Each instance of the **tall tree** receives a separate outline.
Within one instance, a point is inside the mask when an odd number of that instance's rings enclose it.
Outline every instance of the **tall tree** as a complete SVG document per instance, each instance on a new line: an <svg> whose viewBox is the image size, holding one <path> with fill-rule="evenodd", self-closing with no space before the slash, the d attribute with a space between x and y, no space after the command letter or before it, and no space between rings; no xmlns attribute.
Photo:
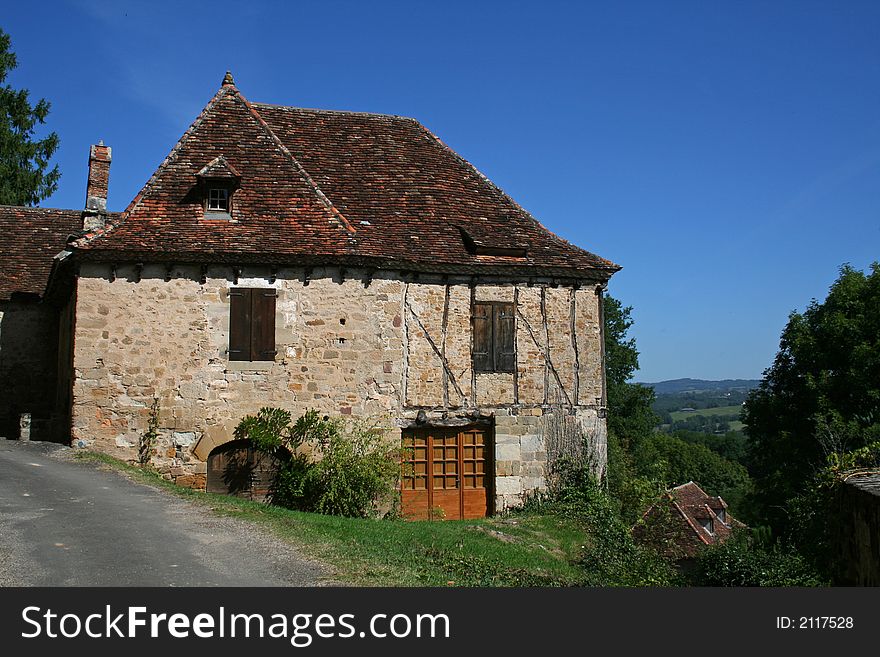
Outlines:
<svg viewBox="0 0 880 657"><path fill-rule="evenodd" d="M654 389L629 382L638 367L638 354L635 339L629 336L628 332L633 323L631 316L632 308L623 306L619 300L607 295L604 299L604 321L608 417L608 463L606 478L609 493L617 500L623 519L630 524L637 519L654 493L655 487L649 479L638 475L633 461L632 450L652 434L658 418L651 408L654 398Z"/></svg>
<svg viewBox="0 0 880 657"><path fill-rule="evenodd" d="M631 316L632 308L623 306L620 301L607 295L604 300L604 314L606 373L608 404L608 421L609 433L616 437L624 448L628 448L642 437L650 435L658 422L658 418L651 408L654 398L653 389L629 382L638 367L638 352L634 338L629 336L628 332L633 323Z"/></svg>
<svg viewBox="0 0 880 657"><path fill-rule="evenodd" d="M43 124L51 106L45 99L40 99L34 107L30 104L27 90L15 90L8 84L0 87L0 204L11 205L35 205L55 191L60 175L57 165L48 171L49 161L57 148L59 141L57 134L53 132L43 139L35 139L34 130L37 124ZM17 66L17 58L10 48L10 37L0 29L0 85L5 81L9 72Z"/></svg>
<svg viewBox="0 0 880 657"><path fill-rule="evenodd" d="M765 371L762 383L747 399L743 419L749 439L749 468L757 480L757 502L772 525L784 535L800 521L798 507L790 502L809 489L818 470L825 466L827 455L856 449L880 438L880 263L873 263L868 275L845 264L824 302L812 301L804 313L793 312L781 336L780 348L772 366Z"/></svg>

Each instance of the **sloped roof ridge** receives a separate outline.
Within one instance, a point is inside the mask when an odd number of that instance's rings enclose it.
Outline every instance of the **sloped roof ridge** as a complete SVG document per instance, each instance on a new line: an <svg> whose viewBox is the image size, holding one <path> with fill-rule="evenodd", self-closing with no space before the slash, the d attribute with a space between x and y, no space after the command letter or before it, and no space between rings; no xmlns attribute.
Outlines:
<svg viewBox="0 0 880 657"><path fill-rule="evenodd" d="M267 133L276 145L289 159L297 171L317 195L319 199L340 223L342 228L352 235L356 233L356 229L326 195L321 189L317 183L272 129L255 108L235 87L231 87L235 92L235 97L241 102Z"/></svg>
<svg viewBox="0 0 880 657"><path fill-rule="evenodd" d="M428 137L432 139L443 149L465 167L477 175L482 181L498 198L511 204L526 218L536 224L540 229L544 231L553 239L569 247L575 248L586 253L600 261L607 269L620 270L620 266L602 257L587 251L558 236L539 221L529 212L493 182L474 165L449 146L417 119L406 119L414 122Z"/></svg>
<svg viewBox="0 0 880 657"><path fill-rule="evenodd" d="M402 115L349 110L344 110L317 108L309 108L262 102L251 102L251 105L257 107L264 107L279 110L304 111L302 112L348 115L363 116L379 118L404 120L417 121L414 118Z"/></svg>
<svg viewBox="0 0 880 657"><path fill-rule="evenodd" d="M136 210L155 184L161 173L172 164L193 133L198 129L220 100L229 94L243 105L248 112L267 133L275 144L289 159L306 183L312 188L319 200L349 234L353 234L357 231L320 189L312 178L249 102L233 84L223 84L202 110L154 172L126 209L103 227L85 233L74 242L74 246L81 246L109 233L124 222Z"/></svg>
<svg viewBox="0 0 880 657"><path fill-rule="evenodd" d="M695 482L692 480L682 484L674 487L670 490L680 490L689 487L694 487L702 494L707 497L711 497Z"/></svg>
<svg viewBox="0 0 880 657"><path fill-rule="evenodd" d="M83 209L60 208L37 206L23 206L7 204L0 204L0 208L13 208L19 211L28 211L41 212L45 211L52 212L59 212L82 213Z"/></svg>
<svg viewBox="0 0 880 657"><path fill-rule="evenodd" d="M708 539L703 535L702 528L697 525L691 517L679 504L675 499L671 499L674 506L699 538L704 544L709 545L710 543Z"/></svg>

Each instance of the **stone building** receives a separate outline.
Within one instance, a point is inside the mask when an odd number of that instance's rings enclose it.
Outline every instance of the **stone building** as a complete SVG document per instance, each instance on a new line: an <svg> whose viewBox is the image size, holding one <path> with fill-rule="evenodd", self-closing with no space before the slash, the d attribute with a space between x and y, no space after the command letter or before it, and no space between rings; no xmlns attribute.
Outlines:
<svg viewBox="0 0 880 657"><path fill-rule="evenodd" d="M416 120L396 116L290 108L247 101L227 74L222 86L125 211L115 216L105 211L110 148L93 146L83 230L58 249L42 303L58 309L55 408L65 440L134 460L158 399L158 440L151 459L169 479L198 488L217 488L217 463L233 448L233 429L242 417L266 406L368 419L408 446L411 464L402 483L404 510L411 517L426 517L439 507L447 519L500 512L547 485L555 459L562 454L591 458L600 469L605 459L605 402L601 320L603 288L618 266L556 237Z"/></svg>
<svg viewBox="0 0 880 657"><path fill-rule="evenodd" d="M54 256L63 249L69 236L80 231L82 224L82 211L0 206L0 231L5 238L0 253L0 437L51 440L58 435L60 419L56 410L55 398L58 367L57 352L59 320L57 308L42 301Z"/></svg>

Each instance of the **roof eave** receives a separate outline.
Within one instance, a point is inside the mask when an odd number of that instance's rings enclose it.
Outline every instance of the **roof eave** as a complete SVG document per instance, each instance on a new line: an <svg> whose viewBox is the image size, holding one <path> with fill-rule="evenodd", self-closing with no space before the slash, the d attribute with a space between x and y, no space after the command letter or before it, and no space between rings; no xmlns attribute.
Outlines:
<svg viewBox="0 0 880 657"><path fill-rule="evenodd" d="M392 271L396 270L423 274L504 277L516 280L543 279L556 279L594 284L605 284L620 267L590 268L553 267L528 264L484 264L442 263L357 255L244 253L240 252L168 252L88 248L74 250L74 257L81 262L126 263L160 263L274 266L305 267L332 266L361 267L366 269Z"/></svg>

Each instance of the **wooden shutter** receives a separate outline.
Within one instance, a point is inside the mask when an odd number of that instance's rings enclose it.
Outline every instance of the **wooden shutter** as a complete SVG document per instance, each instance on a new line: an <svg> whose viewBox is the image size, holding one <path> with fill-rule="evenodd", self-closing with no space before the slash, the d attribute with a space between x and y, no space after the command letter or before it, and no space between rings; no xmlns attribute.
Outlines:
<svg viewBox="0 0 880 657"><path fill-rule="evenodd" d="M251 345L252 341L251 330L252 303L251 298L252 289L242 288L231 288L230 293L230 320L229 359L233 361L246 361L251 360Z"/></svg>
<svg viewBox="0 0 880 657"><path fill-rule="evenodd" d="M504 303L493 305L493 349L494 371L501 372L515 372L515 317L513 304Z"/></svg>
<svg viewBox="0 0 880 657"><path fill-rule="evenodd" d="M269 361L274 360L276 352L275 347L275 319L276 291L272 289L251 289L252 303L251 354L251 360L260 361Z"/></svg>
<svg viewBox="0 0 880 657"><path fill-rule="evenodd" d="M476 371L493 371L492 337L493 324L492 317L492 305L483 303L475 303L472 310L472 322L473 344L472 350L473 366Z"/></svg>

